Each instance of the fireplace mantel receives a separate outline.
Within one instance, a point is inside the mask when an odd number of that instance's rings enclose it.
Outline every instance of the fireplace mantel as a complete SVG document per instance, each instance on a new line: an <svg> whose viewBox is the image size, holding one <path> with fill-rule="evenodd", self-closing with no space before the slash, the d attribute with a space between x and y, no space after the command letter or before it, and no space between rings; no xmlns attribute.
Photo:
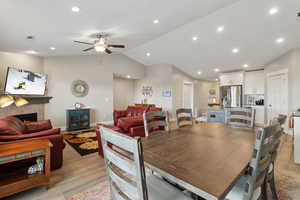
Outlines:
<svg viewBox="0 0 300 200"><path fill-rule="evenodd" d="M45 104L50 102L50 99L54 98L50 96L21 96L21 97L26 99L30 104Z"/></svg>
<svg viewBox="0 0 300 200"><path fill-rule="evenodd" d="M50 96L42 96L26 95L16 95L10 94L11 96L16 97L21 97L25 99L30 103L28 104L45 104L50 102L50 99L54 98ZM6 94L2 91L0 91L0 96Z"/></svg>

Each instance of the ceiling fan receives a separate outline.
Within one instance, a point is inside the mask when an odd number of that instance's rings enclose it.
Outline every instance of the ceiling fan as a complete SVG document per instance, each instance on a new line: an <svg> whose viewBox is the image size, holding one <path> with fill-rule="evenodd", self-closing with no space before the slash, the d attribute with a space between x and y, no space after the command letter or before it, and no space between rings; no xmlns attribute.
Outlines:
<svg viewBox="0 0 300 200"><path fill-rule="evenodd" d="M84 52L89 51L95 49L96 52L102 52L100 53L107 52L105 53L110 54L113 52L108 48L125 48L125 45L121 45L109 44L106 43L106 37L104 35L100 34L95 36L98 38L92 43L79 41L74 41L75 43L79 43L83 44L92 45L92 47L83 50Z"/></svg>

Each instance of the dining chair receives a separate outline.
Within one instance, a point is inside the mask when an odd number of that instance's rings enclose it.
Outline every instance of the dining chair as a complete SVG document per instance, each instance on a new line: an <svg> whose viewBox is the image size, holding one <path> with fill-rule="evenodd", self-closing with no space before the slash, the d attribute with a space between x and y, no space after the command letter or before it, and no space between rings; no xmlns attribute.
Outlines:
<svg viewBox="0 0 300 200"><path fill-rule="evenodd" d="M187 197L179 190L166 183L159 178L151 174L146 176L144 165L142 144L140 138L133 138L104 127L100 127L104 154L104 159L110 185L112 200L184 200L191 200L191 198ZM111 145L116 146L120 149L123 149L122 153L114 150L110 147Z"/></svg>
<svg viewBox="0 0 300 200"><path fill-rule="evenodd" d="M287 119L287 115L279 114L278 116L271 120L270 124L278 122L282 127L285 123Z"/></svg>
<svg viewBox="0 0 300 200"><path fill-rule="evenodd" d="M251 108L244 108L241 107L237 108L229 108L225 109L225 123L228 125L233 126L246 127L253 128L255 124L255 109Z"/></svg>
<svg viewBox="0 0 300 200"><path fill-rule="evenodd" d="M169 131L169 116L167 111L155 111L151 112L144 112L143 115L144 124L145 134L146 138L151 133L168 133Z"/></svg>
<svg viewBox="0 0 300 200"><path fill-rule="evenodd" d="M195 122L198 123L198 122L202 123L203 122L207 122L207 113L208 109L197 109L197 114L195 118Z"/></svg>
<svg viewBox="0 0 300 200"><path fill-rule="evenodd" d="M280 135L282 134L282 130L279 124L275 124L264 128L258 128L255 141L253 153L250 163L249 168L249 172L247 175L243 175L237 182L233 188L224 199L228 200L258 200L265 199L266 197L265 181L273 158L273 153L271 153L280 139Z"/></svg>
<svg viewBox="0 0 300 200"><path fill-rule="evenodd" d="M177 128L179 128L190 125L192 126L193 124L193 116L192 109L188 108L181 108L176 110L176 122Z"/></svg>
<svg viewBox="0 0 300 200"><path fill-rule="evenodd" d="M284 132L282 127L278 128L278 126L274 126L279 129L278 130L274 130L273 133L273 140L275 140L269 151L271 155L271 163L268 171L267 176L265 180L265 185L264 187L266 191L269 185L272 193L272 200L277 200L279 199L277 193L275 182L275 178L274 174L275 170L275 164L277 156L278 150L279 152L279 148L281 141L281 137L282 137ZM277 121L279 121L283 122L284 125L284 122L277 118L277 120L274 120L273 125L279 124L281 126L282 124ZM266 199L268 200L268 196Z"/></svg>

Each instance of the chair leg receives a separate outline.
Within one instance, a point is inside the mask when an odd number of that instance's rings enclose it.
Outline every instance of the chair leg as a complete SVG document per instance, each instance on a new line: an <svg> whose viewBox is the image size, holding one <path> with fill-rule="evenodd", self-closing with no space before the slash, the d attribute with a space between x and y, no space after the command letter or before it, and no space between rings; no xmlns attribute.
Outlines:
<svg viewBox="0 0 300 200"><path fill-rule="evenodd" d="M268 184L266 179L263 184L261 190L262 188L261 193L261 199L264 200L268 200L268 192L267 194Z"/></svg>
<svg viewBox="0 0 300 200"><path fill-rule="evenodd" d="M269 182L271 190L273 197L274 200L278 200L279 199L277 193L275 182L274 174L272 174L272 177L270 181Z"/></svg>

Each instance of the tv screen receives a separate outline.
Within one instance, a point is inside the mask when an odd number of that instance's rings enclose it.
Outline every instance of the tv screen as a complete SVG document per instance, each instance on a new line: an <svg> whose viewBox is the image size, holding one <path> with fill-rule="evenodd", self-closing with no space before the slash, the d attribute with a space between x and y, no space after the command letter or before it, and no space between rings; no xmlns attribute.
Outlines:
<svg viewBox="0 0 300 200"><path fill-rule="evenodd" d="M46 86L47 75L43 74L15 68L9 67L7 73L7 77L5 87L5 92L9 94L28 95L44 95Z"/></svg>

